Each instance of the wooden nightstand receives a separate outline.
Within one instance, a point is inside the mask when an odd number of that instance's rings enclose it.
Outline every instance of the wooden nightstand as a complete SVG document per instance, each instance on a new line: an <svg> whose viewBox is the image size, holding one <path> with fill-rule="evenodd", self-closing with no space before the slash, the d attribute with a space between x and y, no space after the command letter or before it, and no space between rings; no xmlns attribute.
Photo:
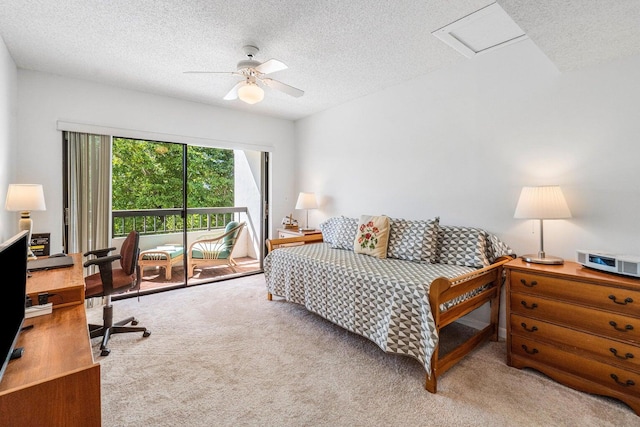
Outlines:
<svg viewBox="0 0 640 427"><path fill-rule="evenodd" d="M579 390L615 398L625 402L640 416L640 279L600 272L586 268L577 263L565 261L564 265L552 266L526 263L519 258L505 264L507 275L506 301L507 329L507 365L519 368L529 367L540 371L561 383Z"/></svg>
<svg viewBox="0 0 640 427"><path fill-rule="evenodd" d="M284 238L297 237L304 236L312 234L317 234L322 232L319 230L301 231L298 229L278 229L278 238Z"/></svg>

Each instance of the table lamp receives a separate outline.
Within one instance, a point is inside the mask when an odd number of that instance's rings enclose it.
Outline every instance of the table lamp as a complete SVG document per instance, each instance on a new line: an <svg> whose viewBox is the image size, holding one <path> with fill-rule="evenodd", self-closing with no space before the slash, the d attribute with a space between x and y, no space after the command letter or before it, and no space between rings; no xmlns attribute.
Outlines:
<svg viewBox="0 0 640 427"><path fill-rule="evenodd" d="M42 185L36 184L10 184L7 193L5 207L7 211L21 211L21 217L19 223L19 231L26 230L28 233L28 239L29 245L31 244L32 222L30 215L30 211L42 211L46 210L44 195ZM36 258L29 247L27 256L30 258Z"/></svg>
<svg viewBox="0 0 640 427"><path fill-rule="evenodd" d="M571 218L571 214L563 194L559 186L541 186L537 187L523 187L514 214L514 218L527 219L538 219L540 222L540 249L538 254L532 254L522 255L521 257L525 262L554 265L559 265L564 263L563 259L558 257L546 255L544 250L543 227L543 220Z"/></svg>
<svg viewBox="0 0 640 427"><path fill-rule="evenodd" d="M318 206L316 198L315 193L301 192L298 197L295 209L306 209L306 217L305 228L300 227L300 231L309 231L314 229L308 227L308 209L314 209L318 208Z"/></svg>

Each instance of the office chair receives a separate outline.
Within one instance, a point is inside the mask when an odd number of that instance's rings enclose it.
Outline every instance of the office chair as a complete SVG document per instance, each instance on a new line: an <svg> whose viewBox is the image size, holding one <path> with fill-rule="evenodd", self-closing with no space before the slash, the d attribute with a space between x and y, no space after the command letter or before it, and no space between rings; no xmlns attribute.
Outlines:
<svg viewBox="0 0 640 427"><path fill-rule="evenodd" d="M110 295L125 292L129 290L139 288L141 276L137 262L139 251L139 235L137 231L131 231L124 241L120 253L116 255L107 255L116 248L101 249L90 251L84 254L85 257L92 256L96 257L84 262L84 268L93 265L97 265L100 272L85 277L85 298L100 297L105 297L106 301L103 310L103 325L88 324L91 339L102 335L101 356L108 356L110 351L107 346L110 336L117 333L142 332L144 337L148 337L152 333L144 327L137 327L138 321L133 317L114 323L113 318L113 308ZM112 264L116 260L120 260L120 268L113 268ZM132 326L127 326L130 322Z"/></svg>

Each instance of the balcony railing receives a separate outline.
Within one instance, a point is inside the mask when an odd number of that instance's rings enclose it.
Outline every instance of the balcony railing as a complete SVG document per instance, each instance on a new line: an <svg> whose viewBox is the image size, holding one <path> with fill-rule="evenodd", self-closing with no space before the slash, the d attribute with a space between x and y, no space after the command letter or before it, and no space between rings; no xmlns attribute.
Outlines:
<svg viewBox="0 0 640 427"><path fill-rule="evenodd" d="M113 237L125 237L131 230L136 230L142 235L148 235L174 233L183 232L182 209L173 208L171 209L116 210L112 211L112 223ZM248 213L247 207L212 207L208 208L188 208L186 214L186 231L208 231L223 228L230 222L238 219L239 215Z"/></svg>

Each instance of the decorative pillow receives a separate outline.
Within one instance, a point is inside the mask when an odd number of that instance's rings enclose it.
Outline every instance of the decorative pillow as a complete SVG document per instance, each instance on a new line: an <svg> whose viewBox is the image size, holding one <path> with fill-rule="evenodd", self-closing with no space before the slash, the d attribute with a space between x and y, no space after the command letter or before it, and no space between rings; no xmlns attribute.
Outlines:
<svg viewBox="0 0 640 427"><path fill-rule="evenodd" d="M356 235L353 244L354 252L372 256L379 258L386 258L387 252L387 247L389 236L389 218L386 216L374 216L362 215L360 217Z"/></svg>
<svg viewBox="0 0 640 427"><path fill-rule="evenodd" d="M332 217L319 224L319 227L322 233L323 237L323 241L330 244L333 244L336 238L337 229L340 219L336 217Z"/></svg>
<svg viewBox="0 0 640 427"><path fill-rule="evenodd" d="M481 229L470 227L448 226L440 226L440 230L438 242L439 262L444 264L448 264L480 268L491 264L489 234L485 231Z"/></svg>
<svg viewBox="0 0 640 427"><path fill-rule="evenodd" d="M489 234L488 245L490 250L490 254L489 259L492 264L498 258L502 256L510 256L515 258L513 251L508 245L500 240L497 236L493 234Z"/></svg>
<svg viewBox="0 0 640 427"><path fill-rule="evenodd" d="M342 216L336 218L336 223L334 239L330 246L333 248L351 250L354 248L353 244L356 234L358 226L358 220L354 218L349 218Z"/></svg>
<svg viewBox="0 0 640 427"><path fill-rule="evenodd" d="M390 219L390 231L387 257L418 262L421 261L432 263L436 262L439 217L429 220L418 220Z"/></svg>

